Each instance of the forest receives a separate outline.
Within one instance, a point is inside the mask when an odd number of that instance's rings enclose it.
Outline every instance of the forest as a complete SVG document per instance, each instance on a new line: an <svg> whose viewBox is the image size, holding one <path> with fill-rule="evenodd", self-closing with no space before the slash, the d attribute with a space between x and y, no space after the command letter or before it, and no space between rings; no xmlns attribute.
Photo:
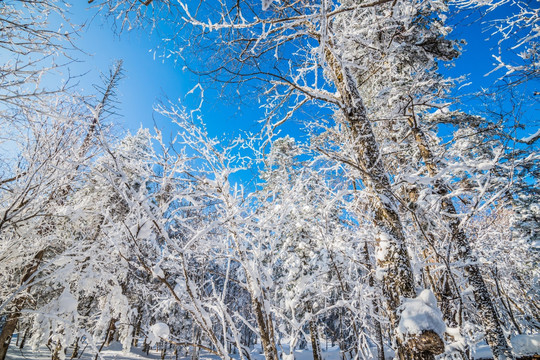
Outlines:
<svg viewBox="0 0 540 360"><path fill-rule="evenodd" d="M85 25L74 13L71 0L0 0L0 360L38 359L329 360L540 359L540 151L540 86L540 1L528 0L86 0L96 22L101 19L121 40L133 31L147 32L160 50L157 61L173 61L199 81L192 92L201 102L158 101L152 111L168 123L167 128L142 127L132 132L120 127L118 87L127 75L121 59L112 62L92 89L80 90L71 69L86 46L77 39ZM233 135L215 136L205 121L204 104L215 101L257 108L263 116L248 118L249 130L239 126ZM475 78L452 69L469 45L458 33L488 41L492 65L477 65ZM485 79L482 85L469 90L478 77Z"/></svg>

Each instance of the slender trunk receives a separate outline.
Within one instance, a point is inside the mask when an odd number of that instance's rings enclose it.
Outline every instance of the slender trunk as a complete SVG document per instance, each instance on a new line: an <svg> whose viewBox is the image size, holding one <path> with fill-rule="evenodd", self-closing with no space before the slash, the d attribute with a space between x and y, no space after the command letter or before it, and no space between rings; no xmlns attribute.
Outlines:
<svg viewBox="0 0 540 360"><path fill-rule="evenodd" d="M150 346L150 345L147 340L147 337L145 337L145 339L143 343L143 347L142 349L143 353L149 354Z"/></svg>
<svg viewBox="0 0 540 360"><path fill-rule="evenodd" d="M23 349L27 339L28 335L30 331L30 327L27 327L24 332L24 334L19 345L19 349L21 350Z"/></svg>
<svg viewBox="0 0 540 360"><path fill-rule="evenodd" d="M427 243L431 245L431 248L427 247L422 252L426 265L423 269L425 275L440 305L444 320L446 324L452 327L460 326L462 322L462 313L463 304L459 289L451 271L449 260L436 251L434 245L437 241L437 238L428 225L430 222L426 213L418 213L417 203L420 194L417 187L414 186L408 189L409 205L409 210L413 212L413 222L416 229L420 231L425 238ZM444 268L438 278L433 276L429 262L434 263L434 269L440 268L440 264L444 264ZM458 301L457 308L453 305L454 301Z"/></svg>
<svg viewBox="0 0 540 360"><path fill-rule="evenodd" d="M114 340L114 338L116 331L116 319L112 318L114 319L111 319L110 325L108 330L106 339L105 344L105 346L109 346Z"/></svg>
<svg viewBox="0 0 540 360"><path fill-rule="evenodd" d="M246 273L248 289L251 299L251 307L256 319L260 335L262 346L266 360L279 360L277 348L275 341L273 322L271 314L268 315L264 307L264 290L258 281L253 278L246 268ZM247 257L238 240L235 233L233 237L235 246L242 263L247 263Z"/></svg>
<svg viewBox="0 0 540 360"><path fill-rule="evenodd" d="M51 357L51 360L60 360L60 353L62 350L62 346L60 342L61 341L58 341L55 347Z"/></svg>
<svg viewBox="0 0 540 360"><path fill-rule="evenodd" d="M495 284L497 292L497 294L500 299L501 303L508 314L510 319L512 322L518 333L518 334L522 334L523 333L521 329L514 316L510 302L508 300L508 296L504 296L502 293L500 284L498 278L498 273L495 267L495 270L491 270ZM505 301L506 298L506 303Z"/></svg>
<svg viewBox="0 0 540 360"><path fill-rule="evenodd" d="M270 316L266 316L264 311L262 302L256 297L252 297L252 306L256 317L259 330L260 334L261 342L266 360L279 360L278 356L277 349L273 335L273 327L272 320Z"/></svg>
<svg viewBox="0 0 540 360"><path fill-rule="evenodd" d="M194 326L193 335L193 343L195 344L199 344L200 342L201 334L200 330L198 326ZM199 360L200 349L198 346L194 346L193 349L191 356L191 360Z"/></svg>
<svg viewBox="0 0 540 360"><path fill-rule="evenodd" d="M161 351L161 360L164 360L166 355L166 347L164 343L163 346L163 347Z"/></svg>
<svg viewBox="0 0 540 360"><path fill-rule="evenodd" d="M457 248L458 257L463 263L467 264L464 268L466 276L473 290L473 294L475 299L475 306L480 316L485 332L485 338L491 349L495 358L499 359L512 359L514 358L509 345L506 339L497 313L477 263L476 257L473 253L468 239L460 225L460 221L457 217L457 211L450 197L450 190L442 180L438 179L433 184L434 191L441 197L441 208L447 214L445 218L449 226L453 240ZM409 124L413 133L415 140L430 176L435 177L438 173L434 158L429 148L427 139L422 131L417 125L416 121L412 115L409 119Z"/></svg>
<svg viewBox="0 0 540 360"><path fill-rule="evenodd" d="M319 336L318 332L317 323L315 319L311 319L309 323L310 333L311 342L312 348L313 360L322 360L322 354L320 344Z"/></svg>
<svg viewBox="0 0 540 360"><path fill-rule="evenodd" d="M142 315L140 312L140 308L139 310L139 314L137 318L135 327L133 328L132 335L132 345L133 347L137 347L140 334L141 324L142 319Z"/></svg>
<svg viewBox="0 0 540 360"><path fill-rule="evenodd" d="M79 347L79 342L80 338L78 336L75 340L74 348L71 357L71 359L74 359L78 357L79 356L79 352L80 348Z"/></svg>
<svg viewBox="0 0 540 360"><path fill-rule="evenodd" d="M372 317L375 330L375 338L378 352L377 357L378 360L385 360L384 353L384 345L381 324L377 317L379 314L379 307L377 302L377 298L372 300L373 311L374 313ZM364 248L364 253L367 270L369 271L368 282L369 286L373 288L375 284L375 280L372 274L372 267L370 259L368 245L365 241Z"/></svg>
<svg viewBox="0 0 540 360"><path fill-rule="evenodd" d="M111 331L114 327L115 320L116 319L112 318L109 323L109 325L106 332L104 341L103 342L98 350L98 352L96 355L94 360L98 360L99 354L101 352L105 345L108 345L108 341L110 337Z"/></svg>

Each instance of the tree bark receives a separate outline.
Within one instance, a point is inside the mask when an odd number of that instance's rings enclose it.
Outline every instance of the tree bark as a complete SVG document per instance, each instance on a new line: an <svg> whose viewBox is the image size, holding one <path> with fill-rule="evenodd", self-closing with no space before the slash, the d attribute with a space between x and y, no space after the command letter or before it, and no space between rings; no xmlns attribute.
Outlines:
<svg viewBox="0 0 540 360"><path fill-rule="evenodd" d="M313 360L322 360L322 356L319 337L318 331L317 324L315 319L311 319L309 323L310 333L311 342L312 348Z"/></svg>
<svg viewBox="0 0 540 360"><path fill-rule="evenodd" d="M61 341L57 341L57 343L54 348L54 350L51 357L51 360L60 360L60 353L62 350L62 346L60 342Z"/></svg>
<svg viewBox="0 0 540 360"><path fill-rule="evenodd" d="M14 332L17 325L20 314L19 310L9 314L9 315L5 323L0 336L0 360L5 360L8 349Z"/></svg>
<svg viewBox="0 0 540 360"><path fill-rule="evenodd" d="M19 345L19 349L21 350L23 349L26 342L26 340L30 331L30 327L27 327L25 330L24 334Z"/></svg>
<svg viewBox="0 0 540 360"><path fill-rule="evenodd" d="M264 310L263 305L260 300L252 295L252 306L256 317L261 339L261 342L266 360L279 360L278 356L277 349L273 335L273 325L271 317L266 315Z"/></svg>

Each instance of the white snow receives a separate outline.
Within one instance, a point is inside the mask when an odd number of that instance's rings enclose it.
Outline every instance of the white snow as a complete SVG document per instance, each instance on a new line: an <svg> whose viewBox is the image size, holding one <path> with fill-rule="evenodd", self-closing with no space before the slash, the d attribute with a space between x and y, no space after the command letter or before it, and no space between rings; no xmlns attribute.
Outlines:
<svg viewBox="0 0 540 360"><path fill-rule="evenodd" d="M170 330L167 324L160 322L158 322L150 327L150 330L148 335L148 339L150 343L152 346L156 344L161 338L166 339L168 338L170 334Z"/></svg>
<svg viewBox="0 0 540 360"><path fill-rule="evenodd" d="M472 359L493 359L493 355L490 348L485 341L482 341L472 348Z"/></svg>
<svg viewBox="0 0 540 360"><path fill-rule="evenodd" d="M388 255L388 254L390 247L390 238L388 234L383 232L381 232L378 237L379 237L379 241L378 246L376 252L376 259L379 261L385 261Z"/></svg>
<svg viewBox="0 0 540 360"><path fill-rule="evenodd" d="M530 135L526 137L521 139L522 142L528 143L539 137L540 137L540 127L535 133Z"/></svg>
<svg viewBox="0 0 540 360"><path fill-rule="evenodd" d="M161 359L160 352L152 348L148 355L139 348L133 348L131 352L126 352L122 350L122 345L117 342L112 342L110 346L104 347L100 353L100 359L105 360L120 360ZM44 346L37 350L33 351L27 346L21 351L17 347L11 346L8 352L6 360L50 360L51 356L51 351ZM291 354L289 344L282 344L281 348L283 351L282 356L284 360L312 360L313 356L310 344L303 350L297 349ZM321 342L321 348L324 360L341 360L342 354L338 346L325 346ZM250 356L252 360L265 360L260 343L256 344L251 351ZM94 360L95 356L87 347L80 357L80 360ZM220 360L217 356L210 354L205 351L201 351L200 356L200 360ZM165 357L166 360L176 360L176 357L172 351L168 351ZM180 360L191 360L190 355L184 352L177 358ZM231 360L240 360L238 354L230 354ZM391 358L393 355L392 349L387 349L387 357ZM67 353L69 359L71 352L71 348Z"/></svg>
<svg viewBox="0 0 540 360"><path fill-rule="evenodd" d="M99 359L106 360L129 360L152 359L156 360L161 358L160 353L153 350L152 349L148 355L139 349L134 349L135 351L128 353L122 352L121 347L118 343L113 343L108 347L103 349L100 353ZM21 351L17 348L11 346L7 355L6 360L51 360L51 351L44 347L32 352L29 347L27 347ZM85 349L83 345L84 352L79 357L80 360L94 360L95 356L89 349L89 347ZM166 357L167 360L171 360L175 358L172 354ZM68 351L67 358L71 356L71 351Z"/></svg>
<svg viewBox="0 0 540 360"><path fill-rule="evenodd" d="M445 353L450 354L457 352L462 352L466 351L467 345L466 339L461 335L459 327L452 328L447 326L446 333L454 340L446 345L445 348Z"/></svg>
<svg viewBox="0 0 540 360"><path fill-rule="evenodd" d="M159 263L152 268L152 272L154 276L154 277L165 278L165 275L163 271L159 265Z"/></svg>
<svg viewBox="0 0 540 360"><path fill-rule="evenodd" d="M525 356L540 355L540 334L534 334L532 335L516 335L511 338L511 343L515 354L519 356Z"/></svg>
<svg viewBox="0 0 540 360"><path fill-rule="evenodd" d="M58 304L59 310L62 313L72 313L77 311L77 307L78 301L73 296L70 292L68 288L66 287L60 296L58 300Z"/></svg>
<svg viewBox="0 0 540 360"><path fill-rule="evenodd" d="M514 354L521 357L527 356L540 355L540 334L534 334L530 335L516 335L512 336L511 341L512 346ZM493 359L493 355L489 346L485 341L481 341L472 348L473 359Z"/></svg>
<svg viewBox="0 0 540 360"><path fill-rule="evenodd" d="M415 299L404 299L403 303L400 308L401 312L400 321L397 330L399 338L405 339L410 335L420 334L424 331L431 330L442 336L446 329L446 326L443 320L441 311L437 307L437 303L434 295L430 290L424 289Z"/></svg>

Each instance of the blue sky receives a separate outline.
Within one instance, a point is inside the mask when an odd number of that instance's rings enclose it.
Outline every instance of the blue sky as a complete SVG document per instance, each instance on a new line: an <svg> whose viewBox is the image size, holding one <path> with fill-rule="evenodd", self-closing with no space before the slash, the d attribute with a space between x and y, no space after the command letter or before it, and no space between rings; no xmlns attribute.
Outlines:
<svg viewBox="0 0 540 360"><path fill-rule="evenodd" d="M99 77L100 73L107 73L112 64L122 58L125 77L121 82L117 91L119 104L118 113L122 117L115 120L125 128L133 132L141 126L153 128L155 124L162 129L170 129L169 123L153 111L154 106L161 102L171 101L172 103L185 105L189 110L198 108L201 98L201 92L198 88L188 94L199 82L196 76L182 69L182 65L174 62L173 58L162 59L154 51L161 41L156 34L137 29L116 34L112 29L112 20L99 16L94 17L95 9L89 9L85 1L76 1L70 11L75 23L87 23L75 42L85 53L76 53L80 62L70 66L70 73L75 74L85 74L79 80L78 88L84 93L93 93L92 84L100 83ZM221 100L215 90L205 89L204 93L203 116L209 132L213 136L236 133L238 129L257 131L257 122L263 115L256 103L251 107L233 105Z"/></svg>
<svg viewBox="0 0 540 360"><path fill-rule="evenodd" d="M87 53L77 55L81 62L71 66L71 72L77 74L86 74L79 80L82 93L92 93L91 84L99 82L99 72L106 72L117 59L123 59L124 63L125 77L120 84L118 91L119 111L121 118L116 120L125 128L134 131L140 126L151 127L155 124L166 132L173 130L166 120L155 114L153 109L156 104L167 99L175 103L179 101L192 109L198 108L200 100L200 91L196 90L191 95L185 95L198 84L198 79L187 71L182 71L182 64L175 64L173 58L163 59L153 53L160 41L157 34L138 29L125 31L120 36L112 30L112 20L100 16L94 17L95 9L88 10L87 1L72 1L73 5L71 12L75 23L88 23L75 43ZM462 56L458 58L453 68L444 71L452 76L467 75L473 84L464 90L469 91L476 91L493 83L502 72L495 73L488 77L483 76L494 68L494 62L492 57L494 42L485 40L490 37L488 32L483 32L485 24L478 22L468 26L457 26L452 36L467 40ZM205 89L205 101L201 112L209 132L213 136L226 137L241 130L257 131L258 127L257 121L263 117L263 113L255 102L250 106L238 106L223 100L215 90ZM449 19L450 23L467 24L471 19ZM294 133L295 124L289 124L285 130ZM537 116L538 108L532 110L530 115ZM532 133L536 130L532 128L527 133ZM501 16L500 12L492 16Z"/></svg>

